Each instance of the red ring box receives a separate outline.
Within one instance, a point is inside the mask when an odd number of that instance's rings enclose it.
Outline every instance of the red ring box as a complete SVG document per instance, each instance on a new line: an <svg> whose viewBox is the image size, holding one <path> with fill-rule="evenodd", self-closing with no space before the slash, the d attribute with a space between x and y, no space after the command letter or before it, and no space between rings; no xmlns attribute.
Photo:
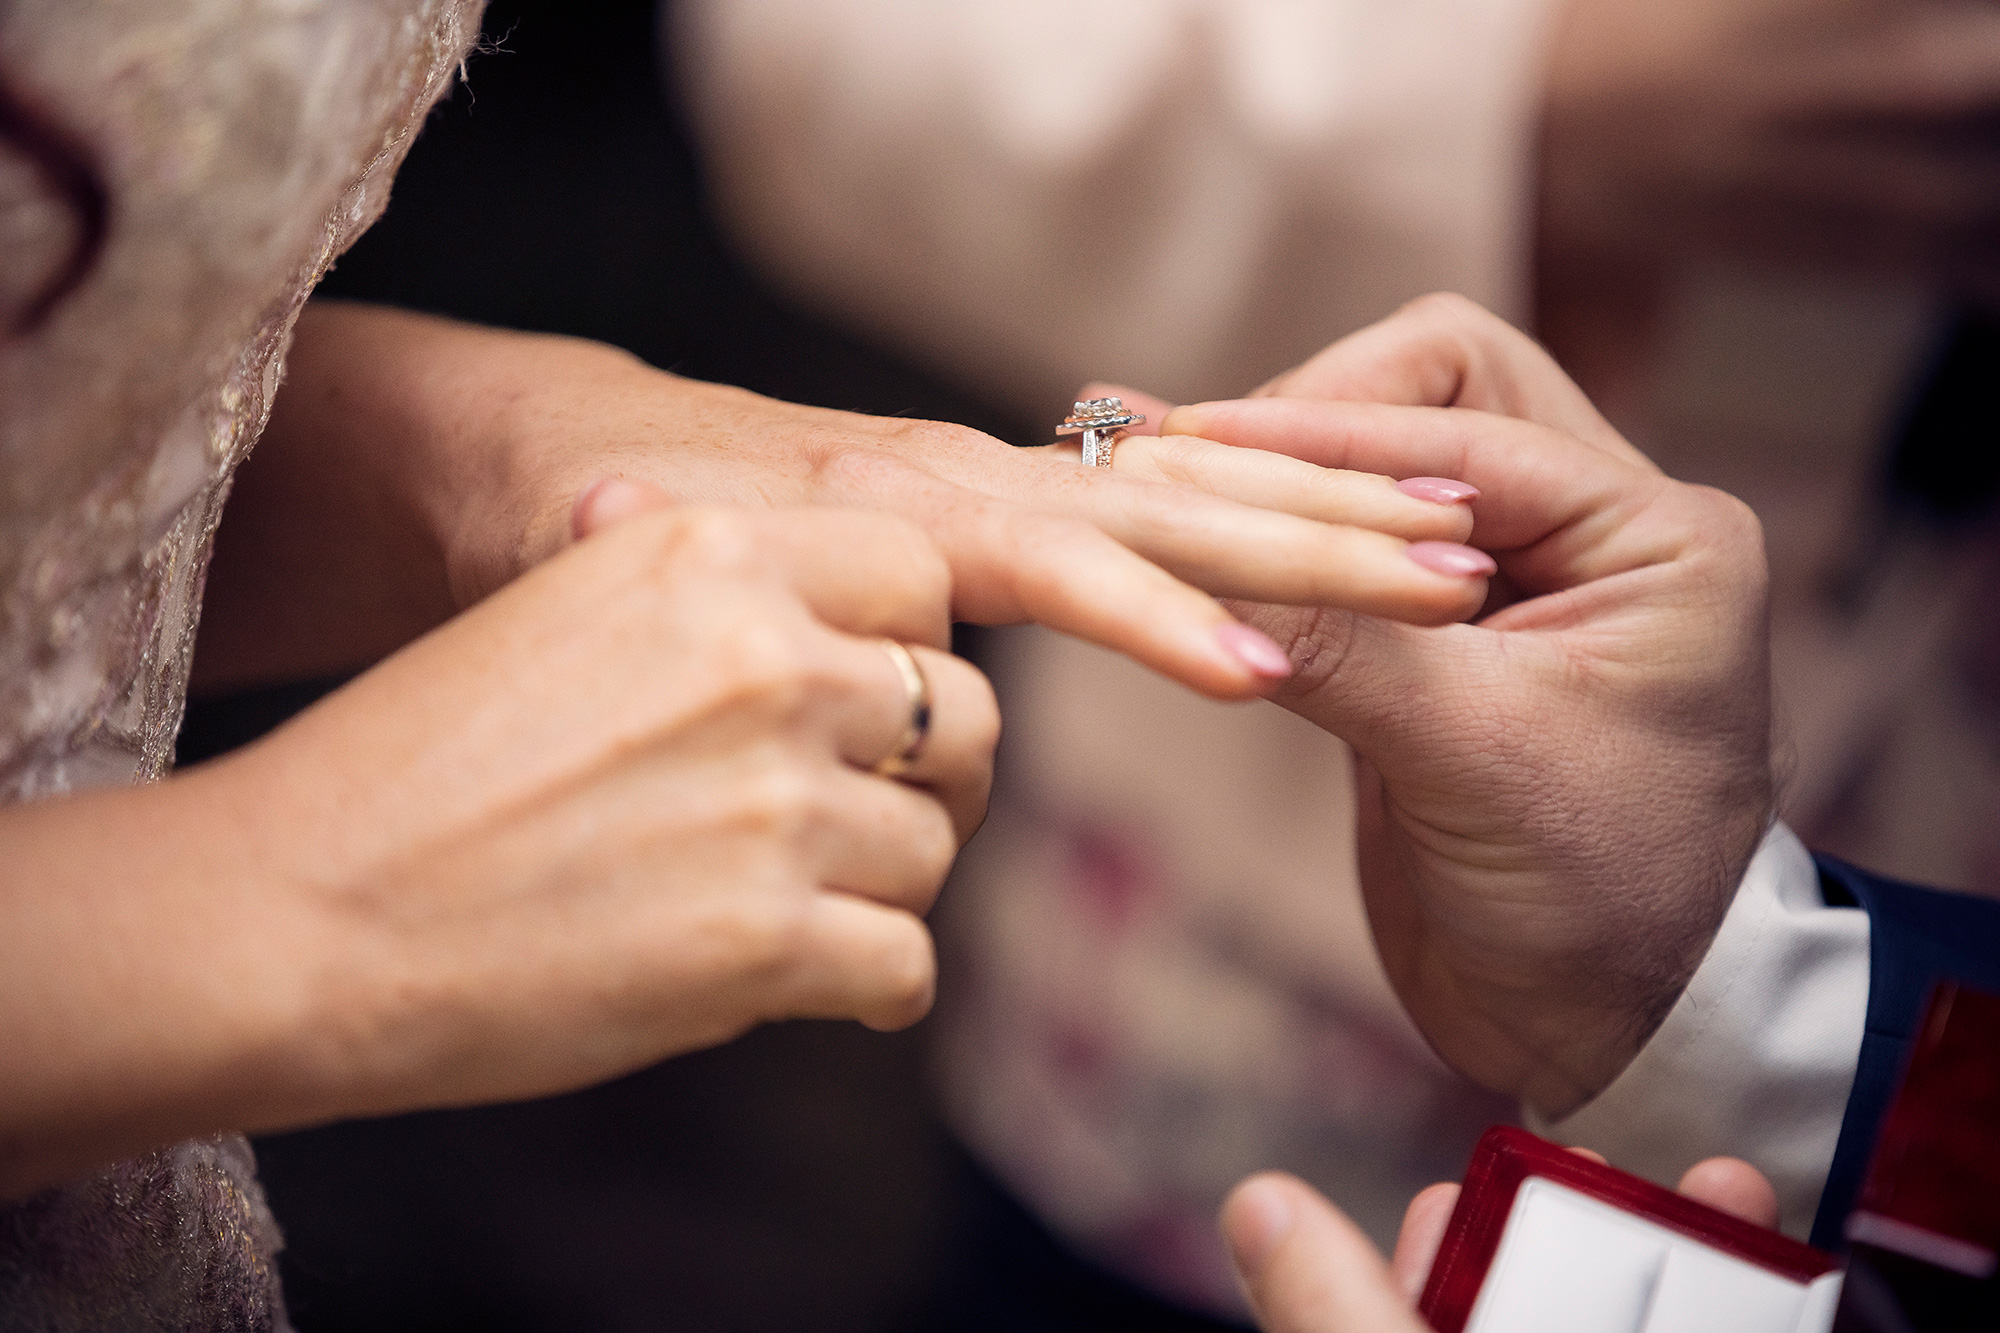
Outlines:
<svg viewBox="0 0 2000 1333"><path fill-rule="evenodd" d="M1430 1273L1419 1307L1437 1333L1822 1333L1832 1326L1842 1276L1836 1259L1819 1250L1548 1142L1518 1127L1496 1126L1477 1145L1442 1245Z"/></svg>

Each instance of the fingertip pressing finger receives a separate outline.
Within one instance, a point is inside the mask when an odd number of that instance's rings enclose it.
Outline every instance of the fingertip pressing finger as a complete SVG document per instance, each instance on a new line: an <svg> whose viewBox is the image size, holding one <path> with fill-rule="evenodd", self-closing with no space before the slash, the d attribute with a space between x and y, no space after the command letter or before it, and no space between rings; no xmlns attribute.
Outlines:
<svg viewBox="0 0 2000 1333"><path fill-rule="evenodd" d="M670 506L672 499L663 488L653 483L617 477L603 477L592 483L579 493L572 506L570 527L573 540L582 540L626 518Z"/></svg>

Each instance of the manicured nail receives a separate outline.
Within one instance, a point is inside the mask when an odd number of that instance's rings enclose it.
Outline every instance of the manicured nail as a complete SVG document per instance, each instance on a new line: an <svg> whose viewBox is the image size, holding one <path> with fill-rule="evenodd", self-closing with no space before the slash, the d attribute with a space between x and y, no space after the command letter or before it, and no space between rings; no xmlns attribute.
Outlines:
<svg viewBox="0 0 2000 1333"><path fill-rule="evenodd" d="M1263 1270L1296 1225L1296 1209L1288 1189L1277 1179L1255 1178L1241 1186L1230 1202L1228 1210L1228 1240L1237 1267L1248 1278Z"/></svg>
<svg viewBox="0 0 2000 1333"><path fill-rule="evenodd" d="M1414 477L1396 483L1396 489L1413 498L1443 505L1449 505L1472 501L1480 495L1478 488L1456 480L1432 477Z"/></svg>
<svg viewBox="0 0 2000 1333"><path fill-rule="evenodd" d="M1442 575L1465 578L1490 576L1497 571L1497 563L1486 553L1462 544L1438 541L1418 541L1410 544L1406 549L1407 557L1422 567Z"/></svg>
<svg viewBox="0 0 2000 1333"><path fill-rule="evenodd" d="M1287 654L1270 638L1252 627L1236 622L1229 622L1217 628L1216 637L1223 649L1257 675L1272 680L1284 679L1292 674L1293 666Z"/></svg>

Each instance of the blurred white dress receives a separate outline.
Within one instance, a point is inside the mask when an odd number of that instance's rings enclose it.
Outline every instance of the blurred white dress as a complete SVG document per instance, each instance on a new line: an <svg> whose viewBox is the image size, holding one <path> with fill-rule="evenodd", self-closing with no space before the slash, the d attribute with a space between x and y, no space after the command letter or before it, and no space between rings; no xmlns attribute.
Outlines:
<svg viewBox="0 0 2000 1333"><path fill-rule="evenodd" d="M327 267L378 215L421 118L448 86L478 29L480 0L21 0L0 10L0 539L0 801L36 800L86 786L151 781L169 769L183 707L208 553L233 472L266 424L296 314ZM240 1135L167 1148L0 1210L0 1330L260 1329L285 1326L273 1261L278 1240Z"/></svg>
<svg viewBox="0 0 2000 1333"><path fill-rule="evenodd" d="M1534 226L1535 146L1552 0L675 0L673 43L718 210L745 251L787 289L1029 418L1054 423L1084 379L1121 380L1180 402L1237 395L1425 290L1453 289L1526 323ZM1159 1291L1219 1310L1240 1309L1212 1218L1225 1188L1252 1169L1283 1165L1315 1180L1386 1244L1412 1191L1458 1171L1480 1125L1512 1111L1443 1070L1397 1008L1368 940L1356 890L1347 751L1336 741L1277 709L1217 706L1165 685L1130 663L1038 630L1009 631L995 673L1008 723L992 814L943 901L942 1074L953 1126L1041 1217L1085 1252ZM2000 766L1978 755L1981 731L1910 723L1910 710L1961 718L1942 642L1966 583L1907 560L1859 620L1827 611L1818 573L1841 548L1925 311L1922 297L1897 288L1706 270L1686 274L1643 418L1620 422L1671 471L1741 493L1766 521L1777 584L1777 672L1801 762L1790 815L1824 844L1855 774L1934 809L1879 822L1928 834L1952 811L1956 832L1872 861L1942 885L1977 881L1957 855L2000 797ZM1870 747L1921 734L1953 736L1963 780L1914 786ZM1808 1170L1787 1197L1816 1197Z"/></svg>

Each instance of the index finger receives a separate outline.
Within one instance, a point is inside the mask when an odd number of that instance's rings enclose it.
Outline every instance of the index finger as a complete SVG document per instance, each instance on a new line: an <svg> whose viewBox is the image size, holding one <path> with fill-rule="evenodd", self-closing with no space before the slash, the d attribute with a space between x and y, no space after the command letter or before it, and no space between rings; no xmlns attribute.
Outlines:
<svg viewBox="0 0 2000 1333"><path fill-rule="evenodd" d="M1461 480L1480 489L1472 503L1475 545L1493 552L1520 550L1592 517L1622 511L1671 483L1642 459L1623 457L1587 444L1560 430L1516 418L1460 408L1417 407L1276 397L1201 404L1176 409L1166 425L1170 432L1194 434L1226 444L1281 452L1324 466L1386 473L1392 476L1434 475Z"/></svg>
<svg viewBox="0 0 2000 1333"><path fill-rule="evenodd" d="M1462 407L1515 417L1563 430L1594 446L1643 463L1645 458L1614 429L1545 349L1521 331L1467 298L1436 293L1410 303L1391 316L1338 341L1297 368L1267 383L1256 395L1371 402L1408 406Z"/></svg>
<svg viewBox="0 0 2000 1333"><path fill-rule="evenodd" d="M858 636L890 638L948 650L950 631L951 576L939 545L912 522L885 512L802 507L760 511L703 511L678 508L662 489L650 483L608 479L585 490L575 505L572 527L578 541L636 520L689 525L687 539L708 542L707 557L727 564L755 565L780 575L822 622Z"/></svg>
<svg viewBox="0 0 2000 1333"><path fill-rule="evenodd" d="M793 587L821 619L835 628L863 636L885 637L949 650L953 579L945 557L937 542L914 523L899 516L878 511L819 509L780 509L763 516L765 555L784 569Z"/></svg>

